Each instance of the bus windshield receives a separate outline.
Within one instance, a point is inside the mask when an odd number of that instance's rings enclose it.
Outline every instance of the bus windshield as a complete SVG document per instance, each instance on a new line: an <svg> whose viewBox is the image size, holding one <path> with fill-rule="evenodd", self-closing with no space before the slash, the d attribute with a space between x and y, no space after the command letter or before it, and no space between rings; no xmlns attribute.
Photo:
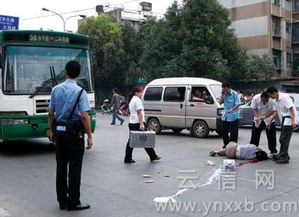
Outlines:
<svg viewBox="0 0 299 217"><path fill-rule="evenodd" d="M75 49L51 47L40 47L18 46L7 46L5 50L5 64L3 76L3 91L7 94L49 94L55 84L59 84L65 80L65 66L68 61L75 60L79 62L81 66L81 73L77 83L88 92L92 90L90 66L89 55L87 50L83 49Z"/></svg>

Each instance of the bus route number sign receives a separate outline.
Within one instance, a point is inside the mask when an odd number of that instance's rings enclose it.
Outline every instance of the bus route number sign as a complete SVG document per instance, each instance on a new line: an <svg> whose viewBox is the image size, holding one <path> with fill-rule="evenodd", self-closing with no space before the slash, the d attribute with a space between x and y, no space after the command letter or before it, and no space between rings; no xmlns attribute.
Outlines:
<svg viewBox="0 0 299 217"><path fill-rule="evenodd" d="M69 37L67 36L52 35L40 34L30 34L29 37L29 41L32 42L36 42L53 43L58 43L69 44Z"/></svg>

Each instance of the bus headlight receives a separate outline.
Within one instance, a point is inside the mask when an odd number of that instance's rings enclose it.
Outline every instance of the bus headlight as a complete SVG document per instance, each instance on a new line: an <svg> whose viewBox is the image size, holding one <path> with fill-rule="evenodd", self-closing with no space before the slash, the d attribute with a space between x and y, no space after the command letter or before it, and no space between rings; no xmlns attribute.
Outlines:
<svg viewBox="0 0 299 217"><path fill-rule="evenodd" d="M14 125L23 124L28 124L28 119L14 119L13 122Z"/></svg>
<svg viewBox="0 0 299 217"><path fill-rule="evenodd" d="M15 125L28 124L28 119L1 119L1 125Z"/></svg>

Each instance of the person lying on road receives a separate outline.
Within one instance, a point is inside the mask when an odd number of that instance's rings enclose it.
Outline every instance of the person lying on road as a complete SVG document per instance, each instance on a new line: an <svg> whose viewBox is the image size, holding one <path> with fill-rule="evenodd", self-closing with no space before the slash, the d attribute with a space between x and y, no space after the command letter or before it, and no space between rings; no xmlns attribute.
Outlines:
<svg viewBox="0 0 299 217"><path fill-rule="evenodd" d="M228 158L244 160L251 160L255 159L258 161L268 160L267 154L266 152L256 146L252 144L241 145L234 142L230 142L226 147L227 148L217 150L210 152L210 156L215 157L216 155L223 156L227 156Z"/></svg>

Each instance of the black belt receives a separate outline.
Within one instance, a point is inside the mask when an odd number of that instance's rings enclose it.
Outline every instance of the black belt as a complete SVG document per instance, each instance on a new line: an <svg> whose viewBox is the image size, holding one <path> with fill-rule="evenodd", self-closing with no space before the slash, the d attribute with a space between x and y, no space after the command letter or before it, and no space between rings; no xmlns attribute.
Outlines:
<svg viewBox="0 0 299 217"><path fill-rule="evenodd" d="M66 122L57 122L57 126L66 126Z"/></svg>

